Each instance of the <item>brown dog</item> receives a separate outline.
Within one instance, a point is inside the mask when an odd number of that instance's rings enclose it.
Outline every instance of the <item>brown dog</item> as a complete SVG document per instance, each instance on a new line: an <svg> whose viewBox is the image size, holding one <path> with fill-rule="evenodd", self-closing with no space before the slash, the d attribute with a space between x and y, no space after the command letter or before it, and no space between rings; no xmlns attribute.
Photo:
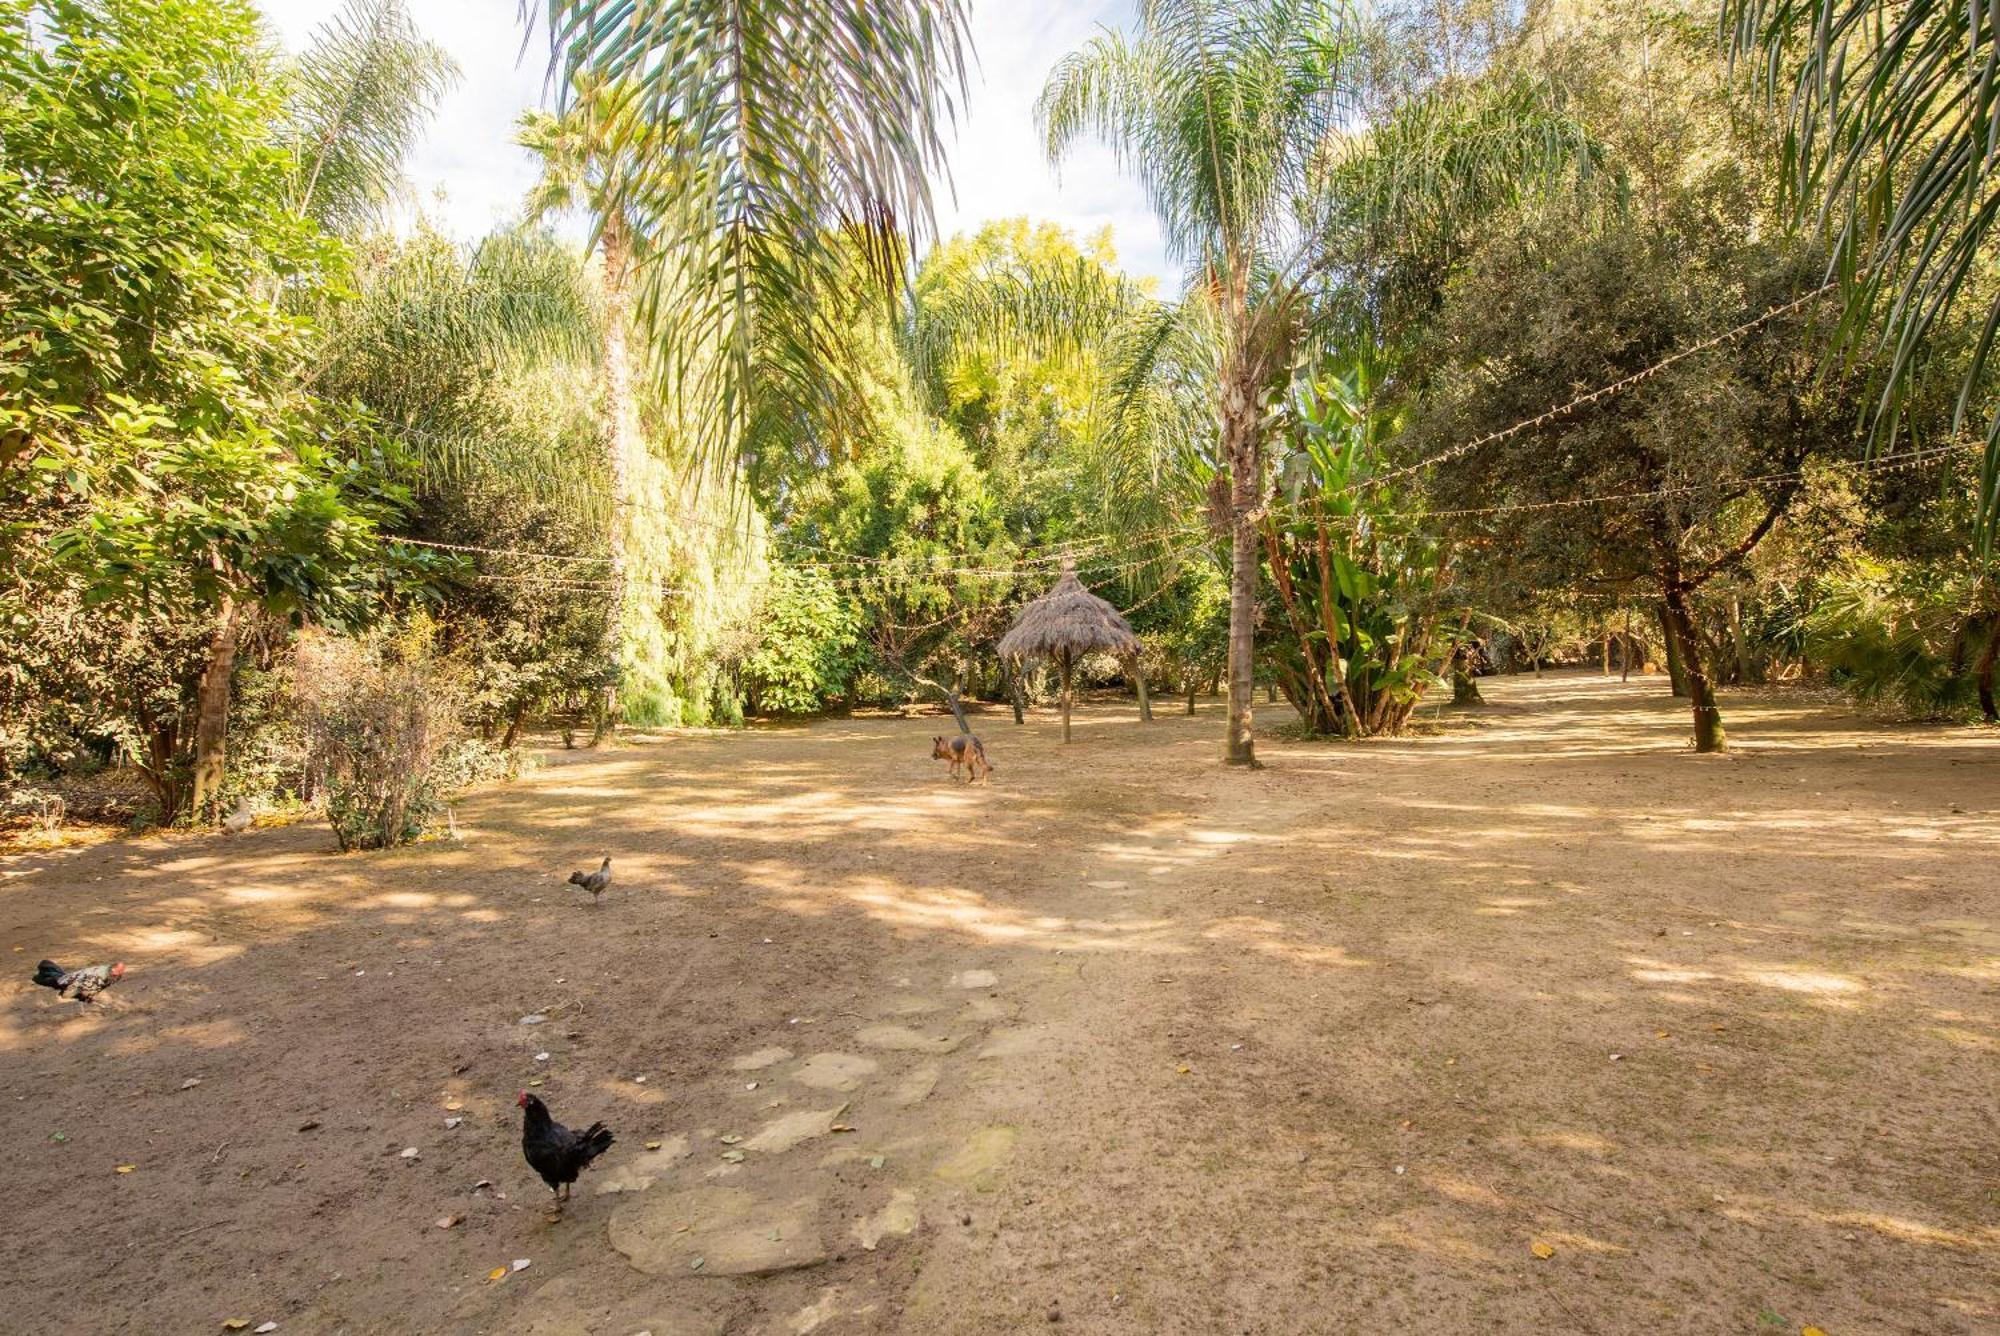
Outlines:
<svg viewBox="0 0 2000 1336"><path fill-rule="evenodd" d="M951 777L959 780L961 765L969 772L966 782L979 781L984 783L993 768L986 758L982 742L974 735L961 735L952 737L934 736L932 758L949 760Z"/></svg>

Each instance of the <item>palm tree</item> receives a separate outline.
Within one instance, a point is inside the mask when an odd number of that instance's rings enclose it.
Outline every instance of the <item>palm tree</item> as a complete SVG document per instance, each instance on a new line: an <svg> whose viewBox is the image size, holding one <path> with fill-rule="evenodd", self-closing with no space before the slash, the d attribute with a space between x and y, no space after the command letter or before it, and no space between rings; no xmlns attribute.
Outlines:
<svg viewBox="0 0 2000 1336"><path fill-rule="evenodd" d="M964 91L965 0L546 0L555 71L566 94L598 87L618 90L602 114L605 148L624 154L637 184L624 203L653 242L639 262L646 271L635 312L655 354L647 365L695 430L690 449L709 458L738 449L755 393L798 399L807 415L818 413L817 396L859 403L852 366L824 363L824 350L840 346L856 239L885 300L904 282L910 247L923 243L932 227L930 179L943 160L940 133Z"/></svg>
<svg viewBox="0 0 2000 1336"><path fill-rule="evenodd" d="M1051 158L1058 161L1087 134L1104 138L1149 192L1171 252L1188 266L1216 307L1222 344L1215 385L1232 549L1226 760L1256 766L1252 728L1254 621L1259 554L1256 519L1265 491L1261 424L1268 388L1300 342L1313 250L1302 244L1317 206L1313 189L1327 152L1357 108L1352 68L1358 57L1359 18L1345 0L1284 4L1258 0L1146 0L1136 38L1106 31L1057 64L1037 106Z"/></svg>
<svg viewBox="0 0 2000 1336"><path fill-rule="evenodd" d="M664 169L666 154L659 150L660 127L626 123L629 100L588 72L578 76L574 99L559 115L533 110L522 116L516 141L541 156L544 171L526 203L531 219L581 206L596 220L603 293L601 365L608 425L606 436L611 508L608 623L613 657L622 664L627 637L627 555L632 536L632 465L645 448L634 390L629 340L633 313L633 284L644 238L634 219L633 201L645 193L648 173ZM607 687L604 718L615 716L616 684Z"/></svg>
<svg viewBox="0 0 2000 1336"><path fill-rule="evenodd" d="M1922 377L1942 327L1962 299L1977 300L2000 228L2000 15L1991 4L1951 0L1722 0L1723 24L1735 56L1757 61L1755 80L1770 96L1787 95L1784 162L1800 218L1822 227L1834 241L1832 272L1849 298L1841 332L1848 347L1887 354L1873 416L1875 447L1892 446L1902 405ZM2000 323L2000 295L1992 295L1961 382L1955 426L1980 403L1987 411L1985 462L1980 476L1981 545L1989 555L2000 520L2000 406L1987 373Z"/></svg>

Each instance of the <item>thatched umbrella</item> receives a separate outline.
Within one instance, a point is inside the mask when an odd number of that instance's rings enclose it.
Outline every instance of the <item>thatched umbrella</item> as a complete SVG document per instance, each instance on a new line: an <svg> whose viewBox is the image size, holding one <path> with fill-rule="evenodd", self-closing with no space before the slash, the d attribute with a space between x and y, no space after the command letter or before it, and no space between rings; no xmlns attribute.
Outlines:
<svg viewBox="0 0 2000 1336"><path fill-rule="evenodd" d="M1046 655L1057 664L1060 676L1064 742L1070 741L1070 723L1072 670L1077 656L1104 649L1123 659L1135 658L1141 646L1128 621L1116 608L1081 585L1072 564L1066 562L1060 579L1048 593L1026 606L1010 631L998 642L1001 655L1021 659Z"/></svg>

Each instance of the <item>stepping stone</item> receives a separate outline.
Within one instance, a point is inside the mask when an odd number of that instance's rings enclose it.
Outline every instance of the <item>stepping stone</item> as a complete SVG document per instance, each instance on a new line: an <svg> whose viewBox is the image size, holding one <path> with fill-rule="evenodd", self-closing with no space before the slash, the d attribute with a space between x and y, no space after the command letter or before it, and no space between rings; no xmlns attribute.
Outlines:
<svg viewBox="0 0 2000 1336"><path fill-rule="evenodd" d="M761 1070L787 1060L794 1056L791 1050L782 1047L770 1046L733 1059L730 1064L733 1070L741 1072Z"/></svg>
<svg viewBox="0 0 2000 1336"><path fill-rule="evenodd" d="M914 1233L919 1226L920 1220L915 1194L907 1189L894 1190L889 1202L878 1211L859 1220L853 1228L852 1235L863 1249L873 1251L884 1238L906 1237Z"/></svg>
<svg viewBox="0 0 2000 1336"><path fill-rule="evenodd" d="M890 1102L900 1108L909 1108L928 1098L933 1091L941 1075L940 1069L934 1065L925 1065L906 1074L889 1095Z"/></svg>
<svg viewBox="0 0 2000 1336"><path fill-rule="evenodd" d="M934 1170L936 1177L949 1184L973 1188L979 1191L990 1191L998 1174L999 1167L1009 1153L1018 1133L1012 1126L994 1125L977 1131L967 1141L938 1164Z"/></svg>
<svg viewBox="0 0 2000 1336"><path fill-rule="evenodd" d="M672 1165L689 1154L688 1139L683 1135L664 1139L658 1150L642 1150L639 1154L623 1158L605 1171L592 1174L597 1179L594 1189L596 1196L645 1191L669 1171Z"/></svg>
<svg viewBox="0 0 2000 1336"><path fill-rule="evenodd" d="M828 1258L818 1230L819 1199L810 1197L780 1202L764 1201L742 1188L708 1186L676 1192L653 1191L630 1197L613 1212L609 1225L609 1241L637 1269L649 1275L697 1277L759 1275L818 1265Z"/></svg>
<svg viewBox="0 0 2000 1336"><path fill-rule="evenodd" d="M929 1037L903 1026L887 1024L865 1027L854 1036L857 1042L867 1047L897 1051L924 1052L949 1052L955 1049L961 1041L954 1037Z"/></svg>
<svg viewBox="0 0 2000 1336"><path fill-rule="evenodd" d="M771 1154L782 1153L807 1140L830 1134L832 1127L847 1106L843 1105L823 1110L802 1110L784 1115L774 1120L742 1144L742 1150Z"/></svg>
<svg viewBox="0 0 2000 1336"><path fill-rule="evenodd" d="M837 1052L813 1054L789 1075L789 1079L814 1088L844 1092L857 1090L864 1080L879 1070L879 1062L860 1056Z"/></svg>
<svg viewBox="0 0 2000 1336"><path fill-rule="evenodd" d="M951 986L966 989L986 989L994 987L998 984L998 975L990 970L970 970L952 975L950 982Z"/></svg>

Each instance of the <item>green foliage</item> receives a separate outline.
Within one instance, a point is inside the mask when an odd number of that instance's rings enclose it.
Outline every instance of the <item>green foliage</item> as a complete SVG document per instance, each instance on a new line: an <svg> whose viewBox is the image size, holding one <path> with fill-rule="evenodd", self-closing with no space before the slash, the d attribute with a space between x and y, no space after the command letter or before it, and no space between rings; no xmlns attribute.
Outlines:
<svg viewBox="0 0 2000 1336"><path fill-rule="evenodd" d="M835 587L830 577L810 567L780 567L775 571L758 616L759 641L743 665L743 677L752 708L765 713L812 713L848 693L852 679L864 660L860 652L863 624L859 609Z"/></svg>
<svg viewBox="0 0 2000 1336"><path fill-rule="evenodd" d="M1980 591L1963 575L1913 563L1888 563L1865 560L1853 561L1830 579L1800 623L1805 652L1835 683L1863 703L1890 706L1915 717L1967 721L1977 714L1976 682L1967 668L1993 617L2000 617L2000 605L1968 620L1968 609L1978 609Z"/></svg>

